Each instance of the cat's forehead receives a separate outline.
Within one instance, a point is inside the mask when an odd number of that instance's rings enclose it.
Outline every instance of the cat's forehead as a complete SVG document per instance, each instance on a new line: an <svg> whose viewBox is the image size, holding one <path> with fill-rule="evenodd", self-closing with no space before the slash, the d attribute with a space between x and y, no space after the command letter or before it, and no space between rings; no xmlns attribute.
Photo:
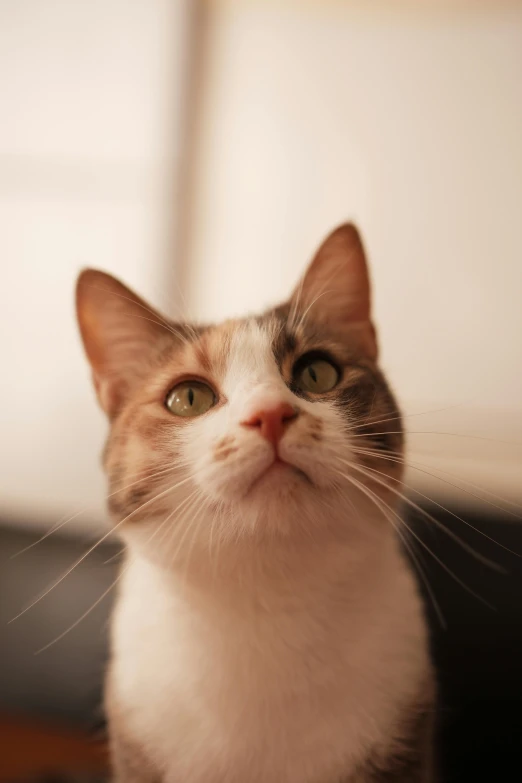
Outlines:
<svg viewBox="0 0 522 783"><path fill-rule="evenodd" d="M298 355L313 349L330 350L342 363L347 347L327 333L326 329L317 327L311 319L294 323L286 306L268 311L262 315L239 319L231 319L216 325L203 327L193 333L193 338L186 348L185 359L191 364L197 364L203 372L219 378L228 376L231 381L249 376L257 379L281 370Z"/></svg>
<svg viewBox="0 0 522 783"><path fill-rule="evenodd" d="M192 345L192 354L203 370L219 377L228 376L232 382L247 375L258 376L268 372L276 366L275 356L276 344L279 335L284 332L285 322L274 315L257 317L229 320L217 325L204 328Z"/></svg>

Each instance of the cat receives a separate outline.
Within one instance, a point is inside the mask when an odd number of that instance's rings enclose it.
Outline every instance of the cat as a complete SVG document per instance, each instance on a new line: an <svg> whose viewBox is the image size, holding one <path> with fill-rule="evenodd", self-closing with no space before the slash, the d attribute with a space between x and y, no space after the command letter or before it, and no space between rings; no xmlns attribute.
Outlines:
<svg viewBox="0 0 522 783"><path fill-rule="evenodd" d="M77 285L78 320L98 399L111 424L103 460L110 484L109 511L126 549L113 619L106 699L115 780L119 783L424 783L434 781L433 736L436 691L422 604L401 547L397 497L404 463L400 412L377 363L377 340L371 318L369 274L358 229L346 223L326 237L289 301L262 314L209 327L168 321L117 280L97 270L83 271Z"/></svg>

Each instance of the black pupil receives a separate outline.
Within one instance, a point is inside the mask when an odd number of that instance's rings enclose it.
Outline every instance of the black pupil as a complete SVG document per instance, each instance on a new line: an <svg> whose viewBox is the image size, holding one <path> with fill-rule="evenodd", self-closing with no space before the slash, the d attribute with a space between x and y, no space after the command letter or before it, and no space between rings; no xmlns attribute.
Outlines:
<svg viewBox="0 0 522 783"><path fill-rule="evenodd" d="M311 377L315 384L316 382L317 384L317 376L315 371L311 365L308 369L310 377Z"/></svg>
<svg viewBox="0 0 522 783"><path fill-rule="evenodd" d="M188 391L188 397L189 405L192 406L194 401L194 392L192 388L189 388Z"/></svg>

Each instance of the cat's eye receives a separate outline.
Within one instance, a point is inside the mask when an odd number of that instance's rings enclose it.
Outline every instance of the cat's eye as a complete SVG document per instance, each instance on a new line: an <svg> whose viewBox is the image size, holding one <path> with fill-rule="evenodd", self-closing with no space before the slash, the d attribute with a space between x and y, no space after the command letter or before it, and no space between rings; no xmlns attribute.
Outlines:
<svg viewBox="0 0 522 783"><path fill-rule="evenodd" d="M180 383L173 388L167 396L165 403L168 410L176 416L185 417L193 417L201 415L207 412L216 402L216 396L213 390L205 383L198 381L192 381L188 380Z"/></svg>
<svg viewBox="0 0 522 783"><path fill-rule="evenodd" d="M331 391L337 384L339 380L339 373L336 367L327 359L323 357L311 357L307 361L305 356L304 362L299 362L294 382L298 389L307 393L321 394Z"/></svg>

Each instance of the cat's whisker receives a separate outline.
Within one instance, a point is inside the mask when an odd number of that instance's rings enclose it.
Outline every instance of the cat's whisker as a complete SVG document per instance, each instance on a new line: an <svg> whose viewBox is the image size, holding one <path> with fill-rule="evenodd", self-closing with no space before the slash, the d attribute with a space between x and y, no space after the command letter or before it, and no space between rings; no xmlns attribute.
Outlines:
<svg viewBox="0 0 522 783"><path fill-rule="evenodd" d="M520 506L488 490L484 489L473 483L456 475L438 468L432 469L455 478L456 480L480 490L484 494L479 495L461 486L439 476L427 469L429 467L420 462L407 461L384 454L380 451L376 450L362 449L354 447L354 453L377 458L402 464L424 474L429 476L462 492L476 499L486 503L492 507L518 520L522 520L522 516L502 506L487 499L484 495L489 495L498 499L503 503L510 505L516 508L520 508ZM427 500L438 505L433 499L425 496ZM417 489L412 487L412 490L422 495ZM451 513L445 507L439 506L449 513Z"/></svg>
<svg viewBox="0 0 522 783"><path fill-rule="evenodd" d="M172 563L176 563L184 543L189 533L193 531L195 525L198 518L197 514L188 521L188 517L196 507L199 498L195 498L194 502L184 515L184 522L180 537L177 543L176 551L171 558Z"/></svg>
<svg viewBox="0 0 522 783"><path fill-rule="evenodd" d="M405 434L408 438L411 435L437 435L471 439L494 443L498 443L511 446L521 447L522 443L515 441L509 441L463 433L458 433L435 431L414 431L408 430L404 433L401 429L394 431L389 431L351 434L351 438L367 438L369 441L373 437L381 435L401 435Z"/></svg>
<svg viewBox="0 0 522 783"><path fill-rule="evenodd" d="M24 554L47 539L52 535L80 516L88 511L88 509L84 509L79 511L78 511L71 516L69 516L55 524L44 534L30 544L21 549L10 556L10 560L13 560Z"/></svg>
<svg viewBox="0 0 522 783"><path fill-rule="evenodd" d="M223 503L220 502L213 516L211 531L212 537L212 546L209 546L209 557L212 569L212 577L215 584L217 574L217 567L223 542L223 532L222 525L227 513ZM212 553L215 528L218 534L215 556L213 557ZM238 508L233 510L234 518L240 516Z"/></svg>
<svg viewBox="0 0 522 783"><path fill-rule="evenodd" d="M120 558L124 555L126 551L126 547L124 547L110 557L105 561L104 561L103 565L110 565L114 563L119 561Z"/></svg>
<svg viewBox="0 0 522 783"><path fill-rule="evenodd" d="M440 408L406 414L401 414L376 420L371 420L360 424L354 425L354 429L357 430L363 429L370 426L374 426L392 421L401 421L407 418L410 418L418 416L427 415L443 412L468 404L469 401L465 402L462 402Z"/></svg>
<svg viewBox="0 0 522 783"><path fill-rule="evenodd" d="M487 503L491 506L519 520L522 520L522 514L512 512L500 505L487 500L483 495L487 495L495 498L504 504L511 506L520 510L520 505L498 494L484 488L474 483L455 474L442 469L438 467L431 467L437 472L433 473L427 470L428 466L417 461L413 462L410 459L406 464L417 470L427 473L442 482L447 483L456 488L469 495ZM478 495L469 491L458 485L449 482L435 474L440 472L449 476L464 484L479 490L482 494Z"/></svg>
<svg viewBox="0 0 522 783"><path fill-rule="evenodd" d="M35 547L67 525L75 519L89 511L88 507L80 510L55 524L44 534L36 540L22 549L12 555L9 559L13 560ZM127 489L131 488L145 480L149 480L176 470L179 465L175 465L150 474L141 474L140 478L131 483L121 487L107 495L105 498L106 501L112 497Z"/></svg>
<svg viewBox="0 0 522 783"><path fill-rule="evenodd" d="M66 578L99 546L134 515L169 492L171 492L192 479L187 478L172 487L168 488L139 506L121 520L108 531L77 560L61 577L42 593L39 597L34 600L19 613L7 622L10 624L18 619L42 600Z"/></svg>
<svg viewBox="0 0 522 783"><path fill-rule="evenodd" d="M125 520L122 520L99 539L94 545L90 547L84 555L80 558L56 581L39 596L8 622L9 624L17 620L41 601L65 579L71 574L74 569L78 566L102 543L118 529Z"/></svg>
<svg viewBox="0 0 522 783"><path fill-rule="evenodd" d="M106 496L105 500L107 500L110 496L133 486L143 480L150 479L176 469L183 464L179 461L176 461L176 463L163 468L158 469L154 468L146 471L138 470L134 471L118 481L112 482L116 487L111 494ZM123 484L127 479L138 477L136 480L129 484ZM122 484L124 486L117 486Z"/></svg>
<svg viewBox="0 0 522 783"><path fill-rule="evenodd" d="M156 478L165 476L187 466L188 463L180 460L174 464L153 472L140 474L139 472L135 473L141 477L132 482L119 487L108 495L107 495L106 500L113 496L133 487L137 484L141 483L145 481L150 481Z"/></svg>
<svg viewBox="0 0 522 783"><path fill-rule="evenodd" d="M182 584L184 584L186 588L190 564L196 540L203 524L206 520L205 518L206 504L202 503L199 509L199 518L197 514L192 526L193 528L193 533L190 545L188 547L185 560L184 573L182 580Z"/></svg>
<svg viewBox="0 0 522 783"><path fill-rule="evenodd" d="M169 552L171 547L177 536L183 533L186 518L194 504L200 489L195 488L189 495L182 500L178 506L169 513L168 518L171 521L177 513L182 509L184 509L182 514L177 518L173 524L166 529L159 543Z"/></svg>
<svg viewBox="0 0 522 783"><path fill-rule="evenodd" d="M426 589L428 595L434 607L437 616L442 628L446 630L447 626L444 616L430 584L427 576L419 561L419 557L413 546L413 542L408 540L407 536L402 532L401 527L404 523L400 515L375 494L374 503L380 505L382 513L388 520L394 529L413 562ZM397 519L398 524L394 523L393 516Z"/></svg>
<svg viewBox="0 0 522 783"><path fill-rule="evenodd" d="M215 529L217 524L218 514L212 514L209 532L208 550L209 552L209 559L212 564L213 558L212 554L214 545L214 539ZM215 578L215 572L214 574L214 580Z"/></svg>
<svg viewBox="0 0 522 783"><path fill-rule="evenodd" d="M427 576L421 564L419 555L415 550L411 541L408 541L407 537L402 532L399 527L395 529L401 541L413 563L430 599L433 606L439 622L443 630L447 630L447 623L439 603L436 598Z"/></svg>
<svg viewBox="0 0 522 783"><path fill-rule="evenodd" d="M404 520L399 517L402 523L407 530L418 542L433 558L448 575L465 590L492 610L496 608L488 602L481 596L474 591L453 572L431 549ZM375 500L375 496L384 503L376 494L359 481L352 476L340 472L338 473L355 486L379 507ZM355 465L348 463L352 469Z"/></svg>
<svg viewBox="0 0 522 783"><path fill-rule="evenodd" d="M86 611L64 631L48 643L34 652L35 656L43 653L67 635L92 613L97 606L107 597L121 579L129 567L130 563L123 568L112 583Z"/></svg>
<svg viewBox="0 0 522 783"><path fill-rule="evenodd" d="M173 528L166 528L164 534L159 543L163 545L168 537L168 542L167 546L170 547L173 538L177 532L177 528L183 525L184 517L185 513L190 513L189 510L191 506L191 502L199 493L199 489L196 488L174 509L169 513L165 521L165 522L169 521L183 508L188 504L188 509L185 509L184 514L180 517L182 518L177 520L177 525Z"/></svg>
<svg viewBox="0 0 522 783"><path fill-rule="evenodd" d="M505 573L505 569L478 552L454 532L443 524L410 498L404 493L391 486L387 481L377 478L377 475L384 476L387 480L392 480L401 484L401 481L382 472L372 468L366 467L362 467L341 459L342 463L359 472L390 491L400 499L421 514L439 529L451 538L469 554L483 564L501 573ZM448 512L467 525L464 520L452 512ZM469 523L470 527L480 533L482 532ZM493 541L488 535L482 534L490 540ZM498 542L493 542L504 548ZM449 511L442 506L444 510ZM422 496L429 500L426 496Z"/></svg>
<svg viewBox="0 0 522 783"><path fill-rule="evenodd" d="M354 448L353 452L358 455L371 457L405 466L429 476L495 508L503 513L513 517L518 520L522 519L520 515L513 512L496 503L494 503L486 498L445 479L426 469L427 466L417 467L423 463L415 463L411 461L404 461L401 457L397 458L390 455L386 455L377 450L373 450ZM403 482L406 487L459 520L496 544L520 558L522 555L506 547L491 537L481 531L432 498L424 494L416 488ZM440 471L457 479L457 480L477 488L482 492L497 498L503 502L518 507L502 497L483 489L468 481L446 471Z"/></svg>
<svg viewBox="0 0 522 783"><path fill-rule="evenodd" d="M120 571L115 579L111 584L85 612L65 630L51 641L39 649L33 654L38 655L42 653L58 642L67 635L94 611L94 610L115 587L130 567L131 563L130 560ZM149 538L147 543L148 545L163 528L169 518L167 517L153 532Z"/></svg>

